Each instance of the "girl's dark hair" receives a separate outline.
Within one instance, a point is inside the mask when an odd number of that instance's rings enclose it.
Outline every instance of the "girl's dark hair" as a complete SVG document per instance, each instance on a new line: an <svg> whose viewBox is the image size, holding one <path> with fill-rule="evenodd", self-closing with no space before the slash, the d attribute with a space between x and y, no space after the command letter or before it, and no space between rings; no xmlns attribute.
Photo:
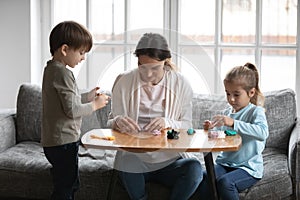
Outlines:
<svg viewBox="0 0 300 200"><path fill-rule="evenodd" d="M254 96L250 99L250 102L256 105L263 106L264 104L264 97L259 87L259 76L258 71L255 65L251 63L247 63L243 66L238 66L229 71L225 77L224 82L233 82L242 86L243 89L248 92L253 88L255 88L255 92Z"/></svg>
<svg viewBox="0 0 300 200"><path fill-rule="evenodd" d="M169 66L170 68L174 70L176 69L175 65L171 62L171 52L168 46L167 40L161 35L156 33L145 33L140 39L137 45L135 52L134 51L135 56L140 57L138 56L144 55L148 56L153 59L160 61L166 60L165 61L165 65Z"/></svg>
<svg viewBox="0 0 300 200"><path fill-rule="evenodd" d="M55 51L65 44L72 48L76 50L82 47L85 48L86 52L89 52L92 47L93 42L92 40L92 36L88 30L85 27L78 23L73 21L64 21L55 26L52 30L50 34L49 40L50 44L50 52L53 57Z"/></svg>

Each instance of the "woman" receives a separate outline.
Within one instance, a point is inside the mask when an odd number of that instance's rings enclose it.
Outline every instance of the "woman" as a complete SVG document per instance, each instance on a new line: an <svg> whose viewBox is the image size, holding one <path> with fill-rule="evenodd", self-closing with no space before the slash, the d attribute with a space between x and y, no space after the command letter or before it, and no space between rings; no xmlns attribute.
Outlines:
<svg viewBox="0 0 300 200"><path fill-rule="evenodd" d="M140 131L156 132L168 127L179 129L179 128L186 129L192 127L192 98L193 92L189 84L182 75L176 72L173 64L171 64L171 54L166 39L159 34L151 33L145 33L138 43L134 54L138 57L138 68L128 72L121 74L116 78L112 91L112 111L108 122L110 127L123 133L133 133L138 137ZM145 190L145 183L151 181L160 183L170 188L171 193L170 199L188 199L194 192L202 179L202 175L201 164L195 159L187 158L186 154L181 154L174 152L160 152L134 153L122 151L118 151L115 162L115 166L119 171L120 177L131 199L147 199L147 194Z"/></svg>

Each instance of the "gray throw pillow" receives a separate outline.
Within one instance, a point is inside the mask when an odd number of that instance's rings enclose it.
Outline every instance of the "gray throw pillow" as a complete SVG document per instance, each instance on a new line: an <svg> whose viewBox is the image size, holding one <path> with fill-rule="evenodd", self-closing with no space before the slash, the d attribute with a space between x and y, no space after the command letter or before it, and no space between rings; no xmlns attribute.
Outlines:
<svg viewBox="0 0 300 200"><path fill-rule="evenodd" d="M18 95L17 100L17 110L16 114L17 128L17 142L26 141L33 141L40 142L41 138L41 126L42 102L41 87L36 85L26 83L20 86Z"/></svg>
<svg viewBox="0 0 300 200"><path fill-rule="evenodd" d="M221 95L211 94L212 95L206 94L194 94L192 102L193 104L193 121L192 121L194 129L202 129L204 120L211 120L212 117L218 114L225 109L228 105L228 104L226 100L225 95Z"/></svg>
<svg viewBox="0 0 300 200"><path fill-rule="evenodd" d="M264 93L265 97L265 102L266 116L268 121L269 131L269 136L267 140L266 147L270 147L283 149L287 149L291 131L295 124L297 116L296 109L296 99L295 92L290 89L283 89L281 90L272 91Z"/></svg>

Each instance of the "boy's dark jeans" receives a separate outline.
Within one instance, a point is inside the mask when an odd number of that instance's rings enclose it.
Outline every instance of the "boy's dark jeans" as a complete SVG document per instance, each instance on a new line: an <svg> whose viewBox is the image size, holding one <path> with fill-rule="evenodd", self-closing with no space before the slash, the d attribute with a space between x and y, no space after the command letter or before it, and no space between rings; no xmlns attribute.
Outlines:
<svg viewBox="0 0 300 200"><path fill-rule="evenodd" d="M51 196L51 200L73 200L75 192L79 189L80 182L79 181L78 157L79 142L70 143L58 146L48 147L44 147L44 152L47 159L51 163L52 167L50 171L53 179L53 192Z"/></svg>

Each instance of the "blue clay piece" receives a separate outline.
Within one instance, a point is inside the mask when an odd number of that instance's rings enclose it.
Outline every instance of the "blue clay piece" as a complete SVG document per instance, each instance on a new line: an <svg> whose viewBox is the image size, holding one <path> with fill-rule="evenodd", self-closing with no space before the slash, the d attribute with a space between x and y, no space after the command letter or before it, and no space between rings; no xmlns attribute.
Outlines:
<svg viewBox="0 0 300 200"><path fill-rule="evenodd" d="M238 133L234 130L226 130L224 131L227 136L233 136L237 134Z"/></svg>
<svg viewBox="0 0 300 200"><path fill-rule="evenodd" d="M195 130L193 128L189 128L187 131L188 134L191 135L195 133Z"/></svg>

